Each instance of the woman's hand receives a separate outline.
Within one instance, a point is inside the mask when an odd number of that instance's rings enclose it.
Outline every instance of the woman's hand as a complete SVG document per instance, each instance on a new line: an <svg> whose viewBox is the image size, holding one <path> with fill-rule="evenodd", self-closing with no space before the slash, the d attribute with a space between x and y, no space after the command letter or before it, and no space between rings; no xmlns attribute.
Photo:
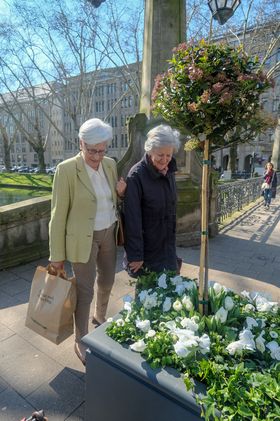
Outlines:
<svg viewBox="0 0 280 421"><path fill-rule="evenodd" d="M144 261L132 261L134 262L130 262L128 266L129 266L129 267L133 273L137 272L143 265Z"/></svg>
<svg viewBox="0 0 280 421"><path fill-rule="evenodd" d="M50 264L51 266L57 270L64 270L64 261L59 262L55 262L51 261Z"/></svg>
<svg viewBox="0 0 280 421"><path fill-rule="evenodd" d="M127 184L123 178L122 176L118 182L117 181L116 187L117 195L121 198L125 197L124 196L127 185Z"/></svg>

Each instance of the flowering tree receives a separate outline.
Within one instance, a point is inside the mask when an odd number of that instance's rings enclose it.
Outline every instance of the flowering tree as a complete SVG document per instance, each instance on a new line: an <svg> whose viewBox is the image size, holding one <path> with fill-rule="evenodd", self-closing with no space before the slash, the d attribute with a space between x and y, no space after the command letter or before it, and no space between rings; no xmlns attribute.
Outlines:
<svg viewBox="0 0 280 421"><path fill-rule="evenodd" d="M231 145L252 140L260 133L272 125L272 120L265 116L260 107L260 95L272 85L261 69L257 59L248 56L241 48L235 49L225 44L210 44L203 41L197 44L180 44L174 51L168 71L161 75L157 76L152 98L154 115L160 115L183 133L190 135L190 140L186 143L185 150L202 149L204 153L203 160L202 187L201 240L200 270L199 275L199 293L200 313L207 312L208 294L208 265L207 261L208 235L209 156L210 152Z"/></svg>

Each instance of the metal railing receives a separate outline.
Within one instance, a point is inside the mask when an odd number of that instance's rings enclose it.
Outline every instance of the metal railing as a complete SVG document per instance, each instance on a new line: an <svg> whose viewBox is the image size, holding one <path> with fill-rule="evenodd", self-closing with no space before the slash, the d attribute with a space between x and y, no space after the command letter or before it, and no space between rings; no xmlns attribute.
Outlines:
<svg viewBox="0 0 280 421"><path fill-rule="evenodd" d="M217 186L217 205L216 220L219 225L225 219L231 216L234 212L242 210L243 207L258 199L261 195L261 186L263 181L263 177L257 177L248 179L230 182L226 182Z"/></svg>

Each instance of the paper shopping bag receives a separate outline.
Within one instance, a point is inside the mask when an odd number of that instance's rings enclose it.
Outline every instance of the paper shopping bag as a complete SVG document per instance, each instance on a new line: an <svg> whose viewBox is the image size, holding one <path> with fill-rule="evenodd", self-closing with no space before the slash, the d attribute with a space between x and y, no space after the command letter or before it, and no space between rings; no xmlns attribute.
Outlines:
<svg viewBox="0 0 280 421"><path fill-rule="evenodd" d="M30 295L25 325L32 330L47 339L56 344L60 343L66 339L72 334L74 329L73 322L73 314L75 310L76 302L75 278L67 279L64 271L56 274L50 274L55 272L48 267L46 268L38 266L35 272L32 282Z"/></svg>

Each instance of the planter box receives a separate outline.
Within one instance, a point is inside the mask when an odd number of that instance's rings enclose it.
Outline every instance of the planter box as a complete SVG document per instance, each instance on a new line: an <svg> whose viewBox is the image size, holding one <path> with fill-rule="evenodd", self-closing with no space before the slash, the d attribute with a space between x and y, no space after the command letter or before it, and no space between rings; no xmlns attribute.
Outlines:
<svg viewBox="0 0 280 421"><path fill-rule="evenodd" d="M86 396L85 421L153 421L157 419L161 421L201 421L200 408L197 404L192 394L188 392L180 375L176 370L170 368L153 370L141 356L108 337L105 331L108 324L104 324L83 338L83 342L88 346L86 361ZM205 393L204 385L198 384L196 388L196 393Z"/></svg>

